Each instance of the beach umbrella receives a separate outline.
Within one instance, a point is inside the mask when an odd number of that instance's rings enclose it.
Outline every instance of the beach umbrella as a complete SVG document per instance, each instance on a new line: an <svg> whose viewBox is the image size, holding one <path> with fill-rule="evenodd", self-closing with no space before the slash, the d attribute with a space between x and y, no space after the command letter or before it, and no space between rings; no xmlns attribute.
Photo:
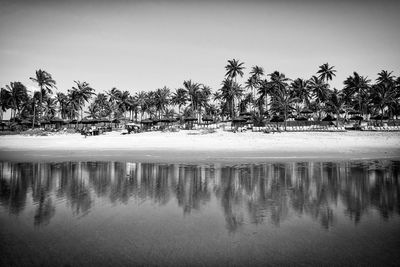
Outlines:
<svg viewBox="0 0 400 267"><path fill-rule="evenodd" d="M323 121L336 121L336 118L333 118L333 117L329 115L327 116L326 117L321 120Z"/></svg>
<svg viewBox="0 0 400 267"><path fill-rule="evenodd" d="M140 127L140 125L136 123L130 122L125 124L127 126L135 126Z"/></svg>
<svg viewBox="0 0 400 267"><path fill-rule="evenodd" d="M3 131L4 129L4 127L7 126L6 122L5 121L1 121L0 124L0 125L2 128Z"/></svg>
<svg viewBox="0 0 400 267"><path fill-rule="evenodd" d="M13 122L18 123L22 122L22 119L20 118L15 117L11 119L10 118L10 122Z"/></svg>
<svg viewBox="0 0 400 267"><path fill-rule="evenodd" d="M376 115L378 116L374 116L370 117L370 119L375 120L387 120L390 118L388 116Z"/></svg>
<svg viewBox="0 0 400 267"><path fill-rule="evenodd" d="M307 108L306 108L302 110L301 109L300 113L304 114L308 114L315 113L313 111Z"/></svg>
<svg viewBox="0 0 400 267"><path fill-rule="evenodd" d="M240 115L241 117L246 116L250 116L253 114L250 112L241 112Z"/></svg>
<svg viewBox="0 0 400 267"><path fill-rule="evenodd" d="M197 118L193 117L188 117L184 119L185 122L190 121L197 121Z"/></svg>
<svg viewBox="0 0 400 267"><path fill-rule="evenodd" d="M204 116L203 118L202 116L202 121L209 122L215 120L210 116Z"/></svg>
<svg viewBox="0 0 400 267"><path fill-rule="evenodd" d="M350 118L348 119L350 120L363 120L363 117L361 116L354 116Z"/></svg>
<svg viewBox="0 0 400 267"><path fill-rule="evenodd" d="M110 123L111 121L107 118L103 118L105 117L97 119L98 122L101 123Z"/></svg>
<svg viewBox="0 0 400 267"><path fill-rule="evenodd" d="M78 122L78 123L83 124L92 124L93 122L93 121L87 118L83 118L83 119Z"/></svg>
<svg viewBox="0 0 400 267"><path fill-rule="evenodd" d="M233 118L232 121L234 123L246 122L248 120L243 117L235 117L237 118Z"/></svg>
<svg viewBox="0 0 400 267"><path fill-rule="evenodd" d="M270 121L271 122L284 122L284 118L279 116L273 116Z"/></svg>
<svg viewBox="0 0 400 267"><path fill-rule="evenodd" d="M159 122L168 123L174 122L177 120L174 118L163 118L159 120Z"/></svg>
<svg viewBox="0 0 400 267"><path fill-rule="evenodd" d="M44 125L48 125L52 123L48 120L41 120L37 122L39 123L37 124Z"/></svg>
<svg viewBox="0 0 400 267"><path fill-rule="evenodd" d="M350 115L360 114L360 112L353 109L350 109L346 112Z"/></svg>
<svg viewBox="0 0 400 267"><path fill-rule="evenodd" d="M58 123L63 124L64 122L65 121L60 118L56 117L53 118L49 120L51 121L48 122L53 123L55 123L53 124Z"/></svg>
<svg viewBox="0 0 400 267"><path fill-rule="evenodd" d="M18 124L25 125L32 125L32 121L27 119L23 119L19 121ZM36 127L38 124L38 122L35 122Z"/></svg>
<svg viewBox="0 0 400 267"><path fill-rule="evenodd" d="M145 119L140 122L142 124L153 124L153 120L149 119Z"/></svg>
<svg viewBox="0 0 400 267"><path fill-rule="evenodd" d="M296 117L295 120L298 121L308 121L308 119L304 117Z"/></svg>

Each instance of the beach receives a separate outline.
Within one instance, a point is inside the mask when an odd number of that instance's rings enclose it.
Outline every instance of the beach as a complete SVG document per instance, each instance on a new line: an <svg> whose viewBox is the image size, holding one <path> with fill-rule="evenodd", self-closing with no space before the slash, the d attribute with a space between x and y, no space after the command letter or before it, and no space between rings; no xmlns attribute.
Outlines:
<svg viewBox="0 0 400 267"><path fill-rule="evenodd" d="M109 160L159 162L179 162L252 161L266 161L307 159L312 160L326 159L334 160L390 158L400 158L400 132L363 132L359 131L337 132L288 132L269 134L254 132L235 133L219 130L214 133L207 133L200 131L161 132L147 132L135 134L123 135L119 132L112 132L97 136L91 136L85 137L79 134L58 134L46 136L24 136L20 135L0 136L0 159L14 161L29 161L33 160L44 161L81 160Z"/></svg>

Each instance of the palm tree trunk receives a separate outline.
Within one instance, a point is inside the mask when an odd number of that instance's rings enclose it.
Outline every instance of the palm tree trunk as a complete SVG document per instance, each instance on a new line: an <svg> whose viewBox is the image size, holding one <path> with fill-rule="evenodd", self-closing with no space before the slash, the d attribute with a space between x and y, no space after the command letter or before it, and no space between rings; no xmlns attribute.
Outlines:
<svg viewBox="0 0 400 267"><path fill-rule="evenodd" d="M285 122L284 126L285 124L285 130L286 132L287 122L287 106L285 106L284 116Z"/></svg>
<svg viewBox="0 0 400 267"><path fill-rule="evenodd" d="M32 126L32 130L34 128L35 118L35 107L36 105L34 100L33 105L33 113Z"/></svg>
<svg viewBox="0 0 400 267"><path fill-rule="evenodd" d="M268 111L268 98L267 91L265 88L265 109L266 107L265 111Z"/></svg>
<svg viewBox="0 0 400 267"><path fill-rule="evenodd" d="M43 89L41 85L40 88L40 100L39 109L38 116L39 114L38 119L40 125L40 121L42 116L42 105L43 95L42 93Z"/></svg>
<svg viewBox="0 0 400 267"><path fill-rule="evenodd" d="M338 110L336 113L337 116L336 121L336 127L338 128L339 117L340 115L338 114L340 114Z"/></svg>

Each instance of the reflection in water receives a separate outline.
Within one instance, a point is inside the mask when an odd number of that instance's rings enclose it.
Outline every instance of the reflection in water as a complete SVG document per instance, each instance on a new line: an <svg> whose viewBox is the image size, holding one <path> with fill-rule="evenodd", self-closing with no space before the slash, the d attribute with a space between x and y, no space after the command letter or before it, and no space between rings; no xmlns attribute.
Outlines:
<svg viewBox="0 0 400 267"><path fill-rule="evenodd" d="M86 216L96 204L95 199L100 198L116 204L125 203L132 199L142 202L148 201L162 206L172 201L176 202L186 216L194 210L207 209L206 205L213 199L221 206L228 231L235 231L246 221L254 224L271 223L278 226L292 216L307 216L320 223L325 229L334 225L336 216L343 214L356 223L360 222L365 214L371 211L378 211L383 219L388 219L394 214L400 214L400 162L384 161L373 161L360 163L349 162L335 163L316 163L312 162L296 163L281 163L251 164L231 166L211 165L149 164L139 163L103 162L26 163L14 163L4 162L0 163L0 205L12 214L20 214L31 200L35 209L33 220L35 225L48 224L57 211L57 202L65 200L74 215Z"/></svg>

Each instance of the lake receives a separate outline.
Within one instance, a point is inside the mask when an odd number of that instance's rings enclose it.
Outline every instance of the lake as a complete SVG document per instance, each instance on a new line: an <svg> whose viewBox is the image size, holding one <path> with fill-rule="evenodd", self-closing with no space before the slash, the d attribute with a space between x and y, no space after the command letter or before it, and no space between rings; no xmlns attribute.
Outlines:
<svg viewBox="0 0 400 267"><path fill-rule="evenodd" d="M135 265L158 266L220 266L317 265L342 266L361 265L400 266L400 162L389 160L369 160L365 161L324 162L277 162L232 164L224 163L191 165L130 162L0 162L0 266L131 266Z"/></svg>

